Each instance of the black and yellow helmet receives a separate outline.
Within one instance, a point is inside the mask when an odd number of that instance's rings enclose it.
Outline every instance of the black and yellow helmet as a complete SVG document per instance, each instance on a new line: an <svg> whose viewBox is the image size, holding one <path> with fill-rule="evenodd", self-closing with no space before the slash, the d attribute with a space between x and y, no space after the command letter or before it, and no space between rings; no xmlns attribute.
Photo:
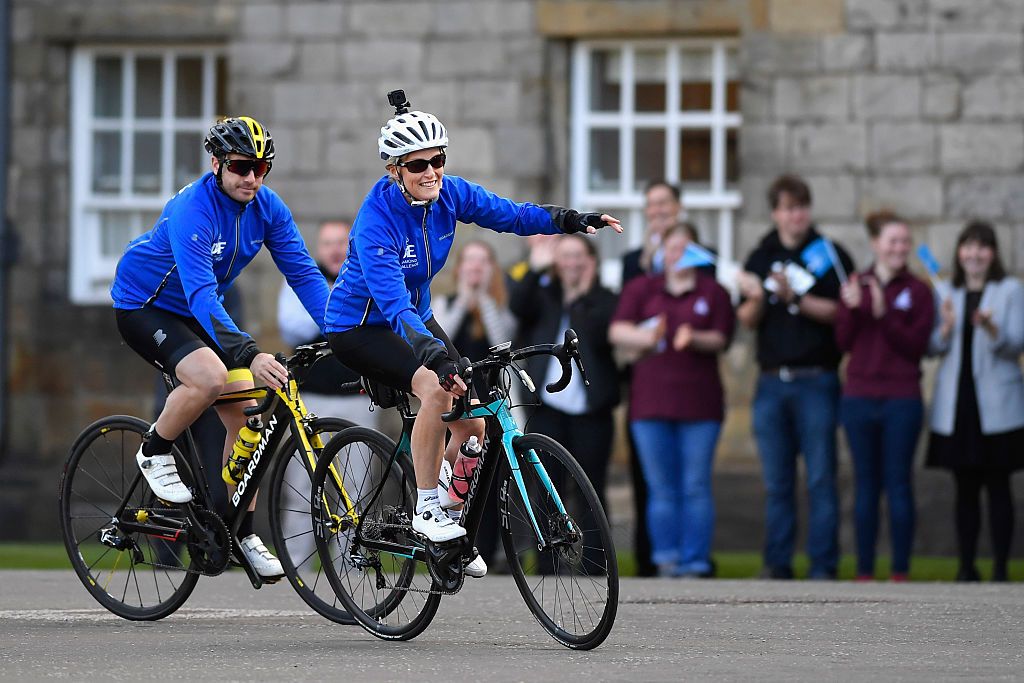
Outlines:
<svg viewBox="0 0 1024 683"><path fill-rule="evenodd" d="M205 148L210 154L222 159L231 152L259 159L273 160L275 154L274 141L269 131L252 117L242 116L224 119L215 124L210 130L204 141Z"/></svg>

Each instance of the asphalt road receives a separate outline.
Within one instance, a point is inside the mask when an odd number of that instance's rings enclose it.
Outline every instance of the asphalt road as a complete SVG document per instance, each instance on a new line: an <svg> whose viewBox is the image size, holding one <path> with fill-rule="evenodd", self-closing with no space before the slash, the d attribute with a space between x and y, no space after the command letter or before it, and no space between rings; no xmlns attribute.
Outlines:
<svg viewBox="0 0 1024 683"><path fill-rule="evenodd" d="M624 579L616 628L602 647L592 652L571 652L551 640L529 614L510 577L496 576L470 582L459 595L446 599L430 628L408 644L381 642L355 626L339 627L311 613L284 583L254 592L239 572L201 581L188 603L171 617L156 623L125 622L95 604L71 571L0 571L0 680L128 680L365 681L575 681L784 680L947 680L955 678L1020 679L1024 674L1024 588L1012 585L888 584Z"/></svg>

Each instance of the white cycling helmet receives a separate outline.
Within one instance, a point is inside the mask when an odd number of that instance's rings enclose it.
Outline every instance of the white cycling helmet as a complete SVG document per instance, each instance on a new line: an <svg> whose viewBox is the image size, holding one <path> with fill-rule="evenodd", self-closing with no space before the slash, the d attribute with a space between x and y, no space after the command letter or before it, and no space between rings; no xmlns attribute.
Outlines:
<svg viewBox="0 0 1024 683"><path fill-rule="evenodd" d="M448 147L448 139L445 127L433 114L419 111L411 111L398 114L387 122L382 128L378 142L379 153L382 160L391 162L413 151L438 147L443 148Z"/></svg>

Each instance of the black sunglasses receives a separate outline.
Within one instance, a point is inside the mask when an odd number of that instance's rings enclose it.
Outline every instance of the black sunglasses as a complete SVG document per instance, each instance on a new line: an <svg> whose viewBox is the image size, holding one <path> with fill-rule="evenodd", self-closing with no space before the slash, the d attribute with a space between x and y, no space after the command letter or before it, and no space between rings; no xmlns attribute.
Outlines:
<svg viewBox="0 0 1024 683"><path fill-rule="evenodd" d="M444 168L446 161L446 156L443 152L429 159L419 159L403 162L396 162L397 167L398 166L407 168L410 172L418 174L426 171L428 165L436 169Z"/></svg>
<svg viewBox="0 0 1024 683"><path fill-rule="evenodd" d="M250 172L254 173L256 178L264 177L271 170L272 162L264 159L228 159L223 162L226 168L234 174L244 177L248 176Z"/></svg>

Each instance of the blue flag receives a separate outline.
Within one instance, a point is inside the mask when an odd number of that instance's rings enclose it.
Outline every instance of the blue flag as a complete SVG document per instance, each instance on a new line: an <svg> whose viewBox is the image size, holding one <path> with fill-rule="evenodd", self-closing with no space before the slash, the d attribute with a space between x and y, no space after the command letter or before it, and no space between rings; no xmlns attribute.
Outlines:
<svg viewBox="0 0 1024 683"><path fill-rule="evenodd" d="M819 237L807 246L801 253L801 258L807 270L812 273L815 277L819 278L826 274L833 266L832 251L825 238Z"/></svg>
<svg viewBox="0 0 1024 683"><path fill-rule="evenodd" d="M938 275L941 270L941 266L928 246L924 244L920 244L917 250L917 255L924 265L930 276L935 277Z"/></svg>
<svg viewBox="0 0 1024 683"><path fill-rule="evenodd" d="M690 268L716 264L716 257L708 250L692 242L687 245L683 255L676 264L677 269Z"/></svg>

